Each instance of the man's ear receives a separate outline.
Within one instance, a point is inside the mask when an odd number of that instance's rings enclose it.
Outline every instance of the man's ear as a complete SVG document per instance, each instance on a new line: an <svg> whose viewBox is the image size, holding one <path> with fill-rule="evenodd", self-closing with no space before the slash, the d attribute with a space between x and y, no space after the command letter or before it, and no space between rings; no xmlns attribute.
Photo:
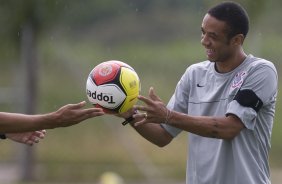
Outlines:
<svg viewBox="0 0 282 184"><path fill-rule="evenodd" d="M238 34L236 35L232 38L231 43L234 45L243 45L244 40L245 38L243 34Z"/></svg>

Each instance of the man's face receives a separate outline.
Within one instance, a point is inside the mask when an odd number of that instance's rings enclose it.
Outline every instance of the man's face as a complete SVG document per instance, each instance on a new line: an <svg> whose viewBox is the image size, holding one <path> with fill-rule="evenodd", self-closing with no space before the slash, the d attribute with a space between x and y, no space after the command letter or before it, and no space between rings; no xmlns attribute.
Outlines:
<svg viewBox="0 0 282 184"><path fill-rule="evenodd" d="M202 45L206 48L206 54L208 59L212 62L223 62L227 60L233 55L234 51L234 49L230 43L230 41L227 36L227 32L228 28L225 22L216 19L208 14L206 14L203 20L201 30L202 31L201 40Z"/></svg>

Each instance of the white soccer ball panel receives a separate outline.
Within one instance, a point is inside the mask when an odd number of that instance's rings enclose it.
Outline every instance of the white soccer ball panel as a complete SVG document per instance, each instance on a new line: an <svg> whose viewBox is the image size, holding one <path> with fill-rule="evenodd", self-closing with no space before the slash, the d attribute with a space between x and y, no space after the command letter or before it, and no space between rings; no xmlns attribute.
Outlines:
<svg viewBox="0 0 282 184"><path fill-rule="evenodd" d="M116 85L114 84L107 84L99 86L98 87L97 94L98 104L106 108L113 109L117 108L125 99L126 97L125 93Z"/></svg>
<svg viewBox="0 0 282 184"><path fill-rule="evenodd" d="M88 78L87 83L87 95L90 102L94 104L98 104L103 107L106 108L110 109L114 109L116 108L125 100L126 96L124 93L117 85L113 84L107 84L96 86L92 80L90 79L92 78Z"/></svg>

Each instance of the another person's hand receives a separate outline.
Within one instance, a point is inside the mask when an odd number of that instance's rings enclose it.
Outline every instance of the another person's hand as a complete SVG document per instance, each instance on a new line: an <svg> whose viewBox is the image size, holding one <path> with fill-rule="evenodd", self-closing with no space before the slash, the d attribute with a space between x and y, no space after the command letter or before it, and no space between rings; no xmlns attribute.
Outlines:
<svg viewBox="0 0 282 184"><path fill-rule="evenodd" d="M34 143L38 143L39 141L45 137L46 132L45 130L41 130L41 131L28 132L22 133L8 133L4 135L9 139L19 143L21 143L32 146Z"/></svg>
<svg viewBox="0 0 282 184"><path fill-rule="evenodd" d="M69 104L62 107L56 111L51 113L47 115L48 120L46 121L53 121L53 123L49 123L45 125L48 126L54 126L52 127L46 127L46 129L48 128L65 127L73 125L81 122L85 120L93 117L100 116L105 114L101 108L97 108L91 107L93 108L81 109L85 106L86 102L85 101L75 104Z"/></svg>

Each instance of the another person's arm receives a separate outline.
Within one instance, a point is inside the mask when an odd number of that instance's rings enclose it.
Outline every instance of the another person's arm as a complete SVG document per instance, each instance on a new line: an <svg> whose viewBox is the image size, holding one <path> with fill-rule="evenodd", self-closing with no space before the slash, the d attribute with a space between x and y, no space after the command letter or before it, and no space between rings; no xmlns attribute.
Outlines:
<svg viewBox="0 0 282 184"><path fill-rule="evenodd" d="M51 129L59 127L64 127L71 126L75 124L79 123L89 118L100 116L104 114L103 110L99 108L91 108L83 109L86 103L85 101L75 104L69 104L62 107L56 111L46 114L30 115L15 113L0 112L0 133L3 134L12 133L27 132L47 129Z"/></svg>

